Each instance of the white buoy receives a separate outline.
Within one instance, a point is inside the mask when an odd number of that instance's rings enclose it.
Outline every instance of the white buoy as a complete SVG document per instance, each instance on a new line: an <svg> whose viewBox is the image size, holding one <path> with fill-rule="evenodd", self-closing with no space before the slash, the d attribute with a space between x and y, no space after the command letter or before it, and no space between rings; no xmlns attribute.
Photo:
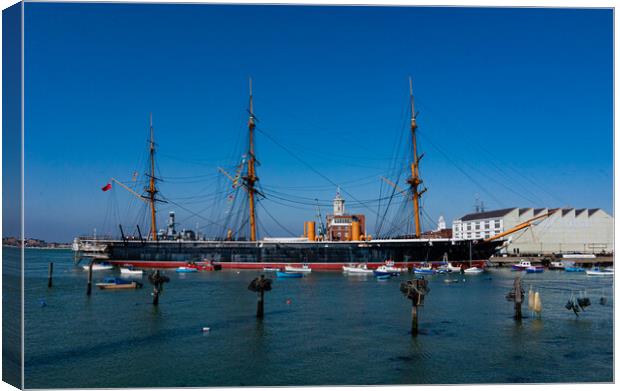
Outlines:
<svg viewBox="0 0 620 391"><path fill-rule="evenodd" d="M532 311L534 308L534 298L535 296L531 286L528 292L528 309Z"/></svg>
<svg viewBox="0 0 620 391"><path fill-rule="evenodd" d="M203 327L202 330L204 332L208 332L210 331L210 327Z"/></svg>

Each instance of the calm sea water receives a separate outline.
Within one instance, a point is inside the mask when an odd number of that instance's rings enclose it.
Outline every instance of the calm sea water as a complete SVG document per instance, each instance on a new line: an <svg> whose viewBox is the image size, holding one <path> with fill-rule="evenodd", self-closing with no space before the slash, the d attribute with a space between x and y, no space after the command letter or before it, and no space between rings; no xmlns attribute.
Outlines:
<svg viewBox="0 0 620 391"><path fill-rule="evenodd" d="M216 271L182 275L168 270L171 282L166 285L158 307L152 307L148 279L143 277L144 289L125 291L101 291L95 288L91 297L85 296L87 272L73 265L71 252L56 250L26 250L25 379L26 388L153 387L212 386L507 383L586 382L613 382L613 279L552 271L537 274L523 274L525 286L533 285L542 295L543 311L539 320L524 310L528 317L520 325L511 318L514 304L504 299L517 272L494 270L478 276L457 276L459 283L444 283L445 276L429 276L431 291L420 313L421 334L415 339L409 335L411 303L399 292L399 282L411 278L411 274L380 282L371 277L348 277L336 272L315 272L301 279L274 279L273 291L266 293L265 320L255 320L256 295L246 289L257 271ZM564 307L572 292L584 292L593 302L578 318ZM47 262L54 262L54 288L47 288ZM116 272L94 272L96 280ZM4 248L5 256L18 256L14 249ZM607 305L599 305L600 296L608 299ZM201 332L204 326L212 328L209 333Z"/></svg>

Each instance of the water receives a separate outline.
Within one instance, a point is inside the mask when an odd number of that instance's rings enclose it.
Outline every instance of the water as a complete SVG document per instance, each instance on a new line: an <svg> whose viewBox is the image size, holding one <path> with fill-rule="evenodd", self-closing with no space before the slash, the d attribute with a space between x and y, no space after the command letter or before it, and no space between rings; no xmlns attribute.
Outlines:
<svg viewBox="0 0 620 391"><path fill-rule="evenodd" d="M525 319L520 325L512 319L513 303L504 299L517 272L495 270L478 276L449 276L461 282L445 284L445 276L429 276L431 291L419 312L421 333L415 340L409 335L411 303L399 292L399 282L412 277L408 275L380 282L371 277L347 277L335 272L315 272L301 279L274 279L273 290L266 293L265 320L256 321L256 295L246 289L257 271L227 271L184 274L166 271L170 278L157 308L151 305L150 288L145 274L143 289L124 291L101 291L95 288L90 298L85 295L87 273L72 264L72 253L58 250L27 250L26 268L25 361L25 384L27 388L45 388L315 385L594 382L613 382L613 300L612 279L555 271L523 275L525 289L531 284L541 292L543 311L540 319L531 316L524 304ZM585 290L593 303L578 318L564 307L571 293L565 289ZM47 289L47 263L54 261L54 287ZM117 272L94 272L95 280ZM605 307L598 303L602 294L609 299ZM201 332L204 326L212 328L209 333ZM11 256L14 249L3 249Z"/></svg>

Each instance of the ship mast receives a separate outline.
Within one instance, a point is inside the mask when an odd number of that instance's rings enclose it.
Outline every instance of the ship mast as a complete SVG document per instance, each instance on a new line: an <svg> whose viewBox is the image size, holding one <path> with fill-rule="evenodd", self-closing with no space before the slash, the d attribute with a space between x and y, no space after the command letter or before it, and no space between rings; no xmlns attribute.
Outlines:
<svg viewBox="0 0 620 391"><path fill-rule="evenodd" d="M413 160L411 163L411 176L407 181L410 185L412 193L413 209L415 228L415 235L418 239L421 235L421 230L419 208L419 200L426 189L419 190L419 187L422 182L419 175L419 163L423 155L423 154L418 158L417 149L416 132L417 126L415 116L414 99L412 89L412 80L409 76L410 97L411 113L411 122L410 126L412 138L413 156Z"/></svg>
<svg viewBox="0 0 620 391"><path fill-rule="evenodd" d="M249 82L249 118L248 122L249 138L248 166L247 175L243 177L248 194L249 204L250 234L250 241L256 241L256 222L254 198L255 193L257 192L253 185L259 180L256 176L255 167L254 140L255 116L254 118L253 107L252 80L250 77Z"/></svg>
<svg viewBox="0 0 620 391"><path fill-rule="evenodd" d="M156 203L155 194L158 192L155 186L155 162L154 158L155 152L154 133L152 117L152 113L150 113L150 130L149 151L150 165L149 163L150 174L146 174L149 176L149 187L145 190L149 195L149 200L151 212L151 236L152 240L157 240L156 216L156 212L155 201Z"/></svg>

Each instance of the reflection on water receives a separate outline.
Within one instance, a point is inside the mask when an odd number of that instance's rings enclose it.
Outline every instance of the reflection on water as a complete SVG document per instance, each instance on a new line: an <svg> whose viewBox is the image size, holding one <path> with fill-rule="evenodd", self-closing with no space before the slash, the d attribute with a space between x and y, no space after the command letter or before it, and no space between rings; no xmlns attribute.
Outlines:
<svg viewBox="0 0 620 391"><path fill-rule="evenodd" d="M70 251L28 250L26 264L26 387L153 387L267 385L519 383L560 382L612 382L612 331L613 297L604 305L599 304L602 292L612 293L612 279L552 271L531 275L522 274L526 292L530 285L542 295L543 309L540 319L523 307L524 319L519 323L512 319L515 304L504 299L517 273L501 269L446 284L446 276L426 277L432 289L419 313L420 335L415 339L410 336L411 304L400 292L398 283L412 276L408 275L380 282L371 276L345 276L336 272L314 272L301 279L274 279L273 290L265 294L265 319L256 320L256 295L247 289L248 283L262 271L228 271L182 274L166 271L172 280L166 285L158 307L151 306L151 287L143 277L144 289L111 292L94 289L91 298L86 296L86 272L73 266ZM564 307L571 293L588 295L593 303L577 316ZM47 289L47 263L54 261L54 288ZM95 272L95 281L118 272Z"/></svg>

